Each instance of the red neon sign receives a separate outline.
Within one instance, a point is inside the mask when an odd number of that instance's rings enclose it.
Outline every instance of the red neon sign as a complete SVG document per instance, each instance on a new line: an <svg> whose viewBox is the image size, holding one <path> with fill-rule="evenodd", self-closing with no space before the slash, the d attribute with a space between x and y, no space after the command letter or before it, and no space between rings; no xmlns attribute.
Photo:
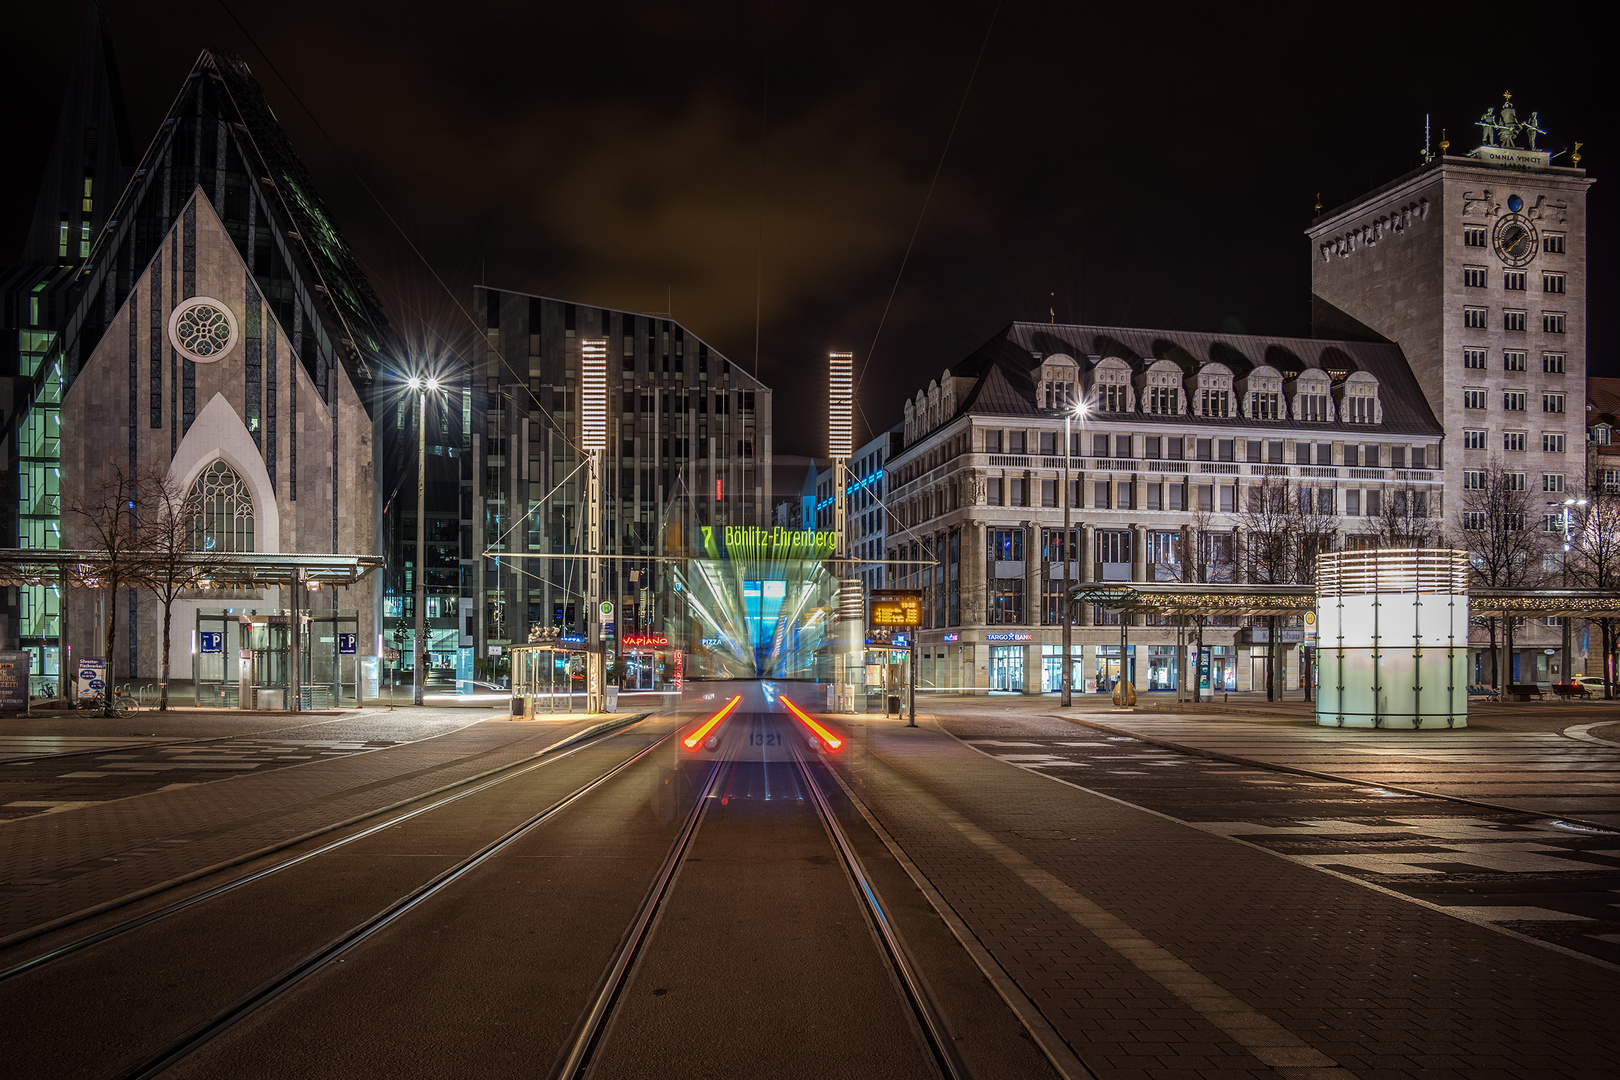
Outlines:
<svg viewBox="0 0 1620 1080"><path fill-rule="evenodd" d="M622 646L628 648L666 647L669 643L667 636L663 635L650 634L648 635L629 635L621 639Z"/></svg>

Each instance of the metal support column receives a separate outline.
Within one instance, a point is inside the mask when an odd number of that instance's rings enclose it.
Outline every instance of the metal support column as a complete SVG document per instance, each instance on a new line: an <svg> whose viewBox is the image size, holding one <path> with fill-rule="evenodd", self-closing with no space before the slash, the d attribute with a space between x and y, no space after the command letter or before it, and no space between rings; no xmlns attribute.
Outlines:
<svg viewBox="0 0 1620 1080"><path fill-rule="evenodd" d="M600 450L587 450L587 551L592 556L588 560L587 601L589 633L587 639L586 670L587 712L594 713L605 709L604 679L605 655L601 632L600 604L601 600L601 541L600 518L601 487L600 476Z"/></svg>

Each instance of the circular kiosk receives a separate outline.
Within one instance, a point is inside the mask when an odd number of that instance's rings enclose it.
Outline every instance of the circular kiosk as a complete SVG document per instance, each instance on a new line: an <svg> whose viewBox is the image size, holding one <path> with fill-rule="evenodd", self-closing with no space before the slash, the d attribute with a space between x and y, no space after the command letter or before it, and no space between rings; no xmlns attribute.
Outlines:
<svg viewBox="0 0 1620 1080"><path fill-rule="evenodd" d="M1327 553L1318 557L1316 590L1319 678L1317 721L1320 726L1413 729L1466 727L1468 707L1467 684L1469 603L1467 592L1469 565L1467 552L1444 549L1385 549Z"/></svg>

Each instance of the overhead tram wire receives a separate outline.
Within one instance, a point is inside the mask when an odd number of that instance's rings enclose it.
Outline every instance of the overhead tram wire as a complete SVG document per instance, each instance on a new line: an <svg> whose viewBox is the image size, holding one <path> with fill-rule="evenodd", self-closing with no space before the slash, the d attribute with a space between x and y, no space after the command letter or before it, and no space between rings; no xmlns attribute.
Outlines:
<svg viewBox="0 0 1620 1080"><path fill-rule="evenodd" d="M347 169L447 295L456 308L481 338L485 332L471 312L466 309L437 271L359 172L341 153L342 147L302 98L274 61L225 0L216 1L237 27L321 134L338 151ZM535 409L576 453L583 453L582 449L542 403L532 389L524 385L524 389ZM449 348L454 348L434 330L434 335Z"/></svg>
<svg viewBox="0 0 1620 1080"><path fill-rule="evenodd" d="M858 391L865 372L869 365L910 257L951 145L998 17L1001 4L998 0L976 58L952 124L932 177L911 236L870 346L855 380L854 391Z"/></svg>

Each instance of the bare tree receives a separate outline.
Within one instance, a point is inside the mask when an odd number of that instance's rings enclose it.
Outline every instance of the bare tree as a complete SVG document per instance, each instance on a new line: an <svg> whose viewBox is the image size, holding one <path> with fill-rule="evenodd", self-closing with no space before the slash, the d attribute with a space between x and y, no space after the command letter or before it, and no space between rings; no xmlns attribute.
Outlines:
<svg viewBox="0 0 1620 1080"><path fill-rule="evenodd" d="M1246 504L1239 516L1245 539L1243 554L1246 577L1250 583L1273 585L1304 584L1314 580L1315 556L1331 548L1337 529L1331 508L1323 508L1311 488L1268 475L1248 487ZM1273 613L1265 617L1268 633L1266 686L1269 701L1282 697L1276 661L1282 617Z"/></svg>
<svg viewBox="0 0 1620 1080"><path fill-rule="evenodd" d="M162 605L163 619L159 709L168 709L172 607L181 594L196 587L218 570L217 566L197 541L196 528L203 510L201 494L185 491L167 471L155 467L137 475L135 487L140 527L145 554L145 570L142 583Z"/></svg>
<svg viewBox="0 0 1620 1080"><path fill-rule="evenodd" d="M1620 485L1594 460L1596 443L1588 462L1586 504L1571 531L1571 549L1564 556L1574 583L1584 588L1613 590L1620 585ZM1611 616L1588 621L1597 623L1600 633L1603 661L1604 699L1614 699L1615 687L1609 664L1620 623Z"/></svg>
<svg viewBox="0 0 1620 1080"><path fill-rule="evenodd" d="M1458 546L1470 551L1473 586L1491 588L1522 588L1536 585L1543 579L1542 558L1546 545L1544 535L1534 527L1538 508L1526 485L1524 474L1506 469L1500 460L1493 460L1487 468L1471 474L1461 495L1455 523ZM1507 674L1497 662L1498 620L1494 615L1488 621L1493 683L1502 689ZM1510 643L1516 619L1506 618L1501 629Z"/></svg>
<svg viewBox="0 0 1620 1080"><path fill-rule="evenodd" d="M67 503L66 512L77 523L81 542L74 544L86 552L86 563L80 574L81 583L108 590L109 599L104 635L104 652L109 683L113 677L119 591L144 585L147 566L144 538L135 513L135 478L117 461L103 466L86 487L83 494Z"/></svg>
<svg viewBox="0 0 1620 1080"><path fill-rule="evenodd" d="M1379 511L1366 521L1360 535L1371 539L1374 547L1404 549L1438 547L1444 540L1443 520L1430 516L1430 494L1427 488L1408 483L1382 490Z"/></svg>
<svg viewBox="0 0 1620 1080"><path fill-rule="evenodd" d="M1179 542L1171 555L1161 551L1153 566L1154 580L1196 584L1232 579L1232 569L1228 555L1231 531L1214 529L1212 508L1196 503L1196 490L1188 489L1195 499L1186 512ZM1177 616L1182 625L1189 628L1197 656L1202 659L1203 633L1208 618L1201 610L1188 613L1184 610ZM1191 672L1192 699L1195 703L1201 699L1200 671L1195 663Z"/></svg>

